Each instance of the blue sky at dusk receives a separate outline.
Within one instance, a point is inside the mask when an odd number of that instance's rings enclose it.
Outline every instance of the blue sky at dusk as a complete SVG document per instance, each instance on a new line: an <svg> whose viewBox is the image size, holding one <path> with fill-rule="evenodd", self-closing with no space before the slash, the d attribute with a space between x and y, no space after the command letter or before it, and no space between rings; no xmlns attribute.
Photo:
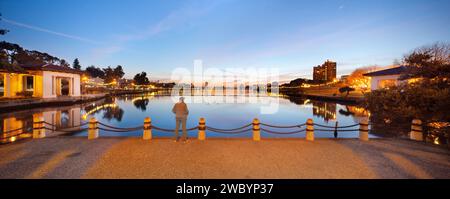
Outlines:
<svg viewBox="0 0 450 199"><path fill-rule="evenodd" d="M120 65L124 66L127 77L131 77L138 72L145 71L150 74L151 79L161 79L169 76L174 68L181 67L192 69L194 59L202 59L206 67L278 67L283 78L292 79L296 77L311 77L312 67L330 59L338 62L338 75L349 73L356 67L371 65L389 65L416 47L440 41L450 42L450 0L325 0L321 1L281 0L266 1L260 0L181 1L177 0L127 0L0 0L0 12L3 18L0 22L0 27L10 29L9 33L0 39L19 44L28 49L43 51L64 59L71 63L78 57L83 67L93 65L102 67Z"/></svg>

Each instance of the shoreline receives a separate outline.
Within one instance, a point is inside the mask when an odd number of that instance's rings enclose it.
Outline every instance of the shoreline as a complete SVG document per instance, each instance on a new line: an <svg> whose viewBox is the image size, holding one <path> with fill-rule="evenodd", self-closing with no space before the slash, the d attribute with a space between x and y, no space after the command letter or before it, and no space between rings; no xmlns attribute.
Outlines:
<svg viewBox="0 0 450 199"><path fill-rule="evenodd" d="M69 106L73 105L86 103L103 99L112 96L118 96L132 94L140 94L148 92L152 92L153 90L147 91L114 91L107 93L93 94L89 94L77 97L69 97L71 96L63 97L46 99L38 98L18 99L14 99L10 101L0 101L0 113L3 113L13 111L17 111L35 108L43 108L55 106Z"/></svg>
<svg viewBox="0 0 450 199"><path fill-rule="evenodd" d="M353 105L359 104L364 98L349 97L343 98L345 97L333 96L320 95L310 94L302 94L305 96L310 99L317 100L329 101L341 103L349 103Z"/></svg>
<svg viewBox="0 0 450 199"><path fill-rule="evenodd" d="M334 88L327 88L327 90L314 90L310 89L290 88L280 88L280 89L279 93L285 95L289 97L294 97L305 98L315 100L319 100L339 103L351 105L357 105L361 103L364 99L364 95L359 95L351 94L350 96L344 97L340 95L336 95L334 96L332 95Z"/></svg>
<svg viewBox="0 0 450 199"><path fill-rule="evenodd" d="M3 103L0 103L0 113L3 113L13 111L18 111L27 109L38 108L42 108L54 106L67 106L84 103L95 101L105 98L110 95L105 93L103 94L98 94L90 96L70 97L65 98L45 99L25 99L15 100Z"/></svg>

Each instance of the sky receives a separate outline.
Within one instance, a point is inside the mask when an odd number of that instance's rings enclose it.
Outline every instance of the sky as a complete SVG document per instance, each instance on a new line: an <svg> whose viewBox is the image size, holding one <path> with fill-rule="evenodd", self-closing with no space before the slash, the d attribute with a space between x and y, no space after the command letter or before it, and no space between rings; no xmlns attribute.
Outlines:
<svg viewBox="0 0 450 199"><path fill-rule="evenodd" d="M338 76L349 73L356 68L373 65L385 66L393 63L395 59L401 60L404 55L415 48L436 42L450 42L450 0L238 0L90 0L0 0L0 12L2 16L0 27L8 29L10 33L0 36L0 40L16 43L27 49L42 51L64 59L71 63L77 57L84 68L90 65L101 67L123 65L127 78L131 78L137 73L145 70L152 80L159 79L167 79L175 68L182 67L193 70L193 61L201 59L205 68L265 68L274 67L279 70L282 79L294 79L298 77L312 78L312 67L320 64L329 59L337 62Z"/></svg>

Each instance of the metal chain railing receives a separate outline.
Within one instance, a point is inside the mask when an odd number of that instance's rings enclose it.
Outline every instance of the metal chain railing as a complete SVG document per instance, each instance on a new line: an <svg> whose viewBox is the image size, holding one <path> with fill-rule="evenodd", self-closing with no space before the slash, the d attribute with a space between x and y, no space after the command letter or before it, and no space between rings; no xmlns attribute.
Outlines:
<svg viewBox="0 0 450 199"><path fill-rule="evenodd" d="M239 134L247 132L252 130L252 128L243 129L238 131L231 131L231 129L217 129L212 127L206 126L206 129L213 132L223 134Z"/></svg>
<svg viewBox="0 0 450 199"><path fill-rule="evenodd" d="M130 127L125 128L119 127L117 127L109 125L99 122L96 123L107 128L113 129L114 130L125 131L130 130L128 131L133 131L141 129L143 129L144 126Z"/></svg>
<svg viewBox="0 0 450 199"><path fill-rule="evenodd" d="M336 128L340 129L341 128L348 128L352 127L359 126L359 122L358 124L349 125L345 126L331 126L323 125L315 123L312 123L316 126L317 126L325 128L334 128L332 129Z"/></svg>
<svg viewBox="0 0 450 199"><path fill-rule="evenodd" d="M306 131L306 129L296 130L298 131L284 132L279 132L270 130L263 128L261 128L261 130L267 133L281 135L289 135L294 134L301 133Z"/></svg>
<svg viewBox="0 0 450 199"><path fill-rule="evenodd" d="M143 129L143 127L139 128L131 129L132 128L122 129L111 129L99 127L97 128L100 130L111 132L127 132L136 131L142 129Z"/></svg>
<svg viewBox="0 0 450 199"><path fill-rule="evenodd" d="M334 136L334 138L337 138L339 132L351 132L360 131L360 129L347 129L353 127L360 126L359 122L358 124L357 124L342 126L338 126L338 122L336 122L334 126L331 126L314 123L312 124L315 126L321 127L322 128L317 128L313 130L324 132L333 132Z"/></svg>
<svg viewBox="0 0 450 199"><path fill-rule="evenodd" d="M260 121L255 118L253 122L236 128L231 128L227 129L223 128L216 128L205 124L204 118L200 118L199 125L185 130L190 131L198 130L199 134L199 140L201 137L204 141L205 131L223 134L240 134L249 132L253 132L253 136L254 140L260 140L260 132L264 132L269 134L284 135L289 135L302 133L306 132L306 138L313 140L314 131L330 132L334 132L334 137L337 138L339 132L349 132L360 131L360 137L362 132L368 132L367 126L367 122L362 126L364 124L355 124L342 126L338 126L338 122L333 126L313 123L312 119L308 119L306 123L291 125L277 125L258 122ZM37 130L42 129L48 130L54 132L54 131L68 133L80 132L88 130L88 134L94 138L98 136L98 130L104 131L122 133L143 130L144 135L150 135L151 140L151 130L153 129L162 132L174 133L175 129L164 128L152 125L150 118L146 118L143 126L127 127L120 127L107 124L98 121L93 118L87 123L80 123L79 125L57 129L56 125L48 123L44 121L36 122L33 129ZM282 131L276 129L292 129L289 131ZM21 129L15 129L7 132L19 131ZM360 126L359 130L352 128L352 127ZM81 128L88 124L90 128ZM315 129L314 126L320 127ZM182 128L177 131L181 132ZM45 133L44 131L43 137L45 137Z"/></svg>
<svg viewBox="0 0 450 199"><path fill-rule="evenodd" d="M207 126L207 128L212 129L218 131L235 131L239 130L252 126L252 123L236 128L230 129L223 129L211 127Z"/></svg>
<svg viewBox="0 0 450 199"><path fill-rule="evenodd" d="M260 123L260 125L274 128L300 128L306 125L306 123L295 125L288 126L272 125L264 123Z"/></svg>

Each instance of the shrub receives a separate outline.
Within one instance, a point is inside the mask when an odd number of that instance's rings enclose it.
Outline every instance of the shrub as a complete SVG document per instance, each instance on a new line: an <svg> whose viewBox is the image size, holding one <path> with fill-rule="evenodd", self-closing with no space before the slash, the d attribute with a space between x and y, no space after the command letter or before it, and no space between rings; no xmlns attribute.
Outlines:
<svg viewBox="0 0 450 199"><path fill-rule="evenodd" d="M348 96L351 91L355 91L355 89L348 86L343 87L339 88L339 91L341 94L346 92L346 98Z"/></svg>

